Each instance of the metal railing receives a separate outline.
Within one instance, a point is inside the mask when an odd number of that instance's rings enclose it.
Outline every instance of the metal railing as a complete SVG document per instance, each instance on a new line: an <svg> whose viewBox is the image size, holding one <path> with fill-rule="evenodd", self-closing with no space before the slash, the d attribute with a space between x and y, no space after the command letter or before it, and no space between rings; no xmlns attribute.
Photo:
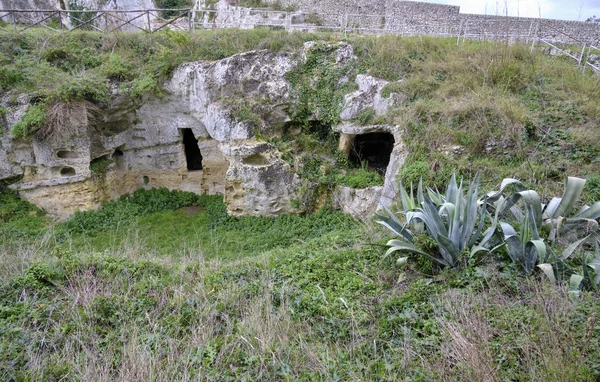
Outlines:
<svg viewBox="0 0 600 382"><path fill-rule="evenodd" d="M0 10L0 30L22 32L35 27L58 32L67 32L75 30L91 30L109 33L117 31L139 30L151 33L167 28L178 30L233 28L249 29L259 27L265 27L290 31L331 31L346 35L350 33L387 34L406 36L426 35L457 38L457 44L466 39L486 41L531 42L532 50L538 43L550 46L558 52L571 58L584 68L588 67L600 72L600 67L588 60L592 50L598 48L566 33L541 20L536 20L529 23L511 24L499 19L476 20L432 19L425 20L374 14L341 14L292 12L236 7L231 7L226 9L188 9L98 10ZM560 47L559 44L582 46L581 51L576 53ZM554 36L554 38L545 38L541 36Z"/></svg>
<svg viewBox="0 0 600 382"><path fill-rule="evenodd" d="M600 48L597 47L591 44L590 43L588 50L587 59L585 64L584 69L588 66L592 68L594 70L598 72L600 72L600 63L597 65L592 64L589 59L589 58L591 55L592 50L599 51L600 51Z"/></svg>
<svg viewBox="0 0 600 382"><path fill-rule="evenodd" d="M571 54L571 51L561 48L552 43L546 39L538 37L537 41L547 45L557 50L563 55L565 55L577 61L578 65L581 65L585 55L586 46L586 42L580 40L570 35L551 26L544 23L540 23L540 28L547 28L553 30L554 32L566 37L567 41L571 43L576 46L582 43L582 48L581 53L577 55ZM533 49L535 44L535 40L531 48Z"/></svg>
<svg viewBox="0 0 600 382"><path fill-rule="evenodd" d="M169 27L174 29L187 30L191 29L191 19L192 13L190 9L157 9L135 10L6 10L0 9L0 30L22 32L34 27L39 27L57 32L79 30L91 30L110 33L116 31L139 30L151 33ZM172 17L168 18L162 16L164 12L168 12Z"/></svg>

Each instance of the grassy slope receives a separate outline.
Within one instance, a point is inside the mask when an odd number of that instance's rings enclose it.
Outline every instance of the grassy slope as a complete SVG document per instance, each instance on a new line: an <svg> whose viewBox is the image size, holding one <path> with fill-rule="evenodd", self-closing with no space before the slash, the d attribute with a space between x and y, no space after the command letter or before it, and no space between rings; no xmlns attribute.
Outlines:
<svg viewBox="0 0 600 382"><path fill-rule="evenodd" d="M411 154L401 175L407 183L423 175L428 184L442 185L454 169L469 177L479 170L491 185L508 176L520 178L532 184L543 184L547 195L557 194L565 174L590 178L595 186L599 185L600 111L600 77L581 70L565 59L547 57L526 47L468 41L457 47L454 39L349 36L347 40L353 44L359 60L355 73L367 73L390 80L403 80L388 87L387 91L400 91L407 95L406 101L383 118L371 118L366 114L360 116L358 123L397 123L406 128L406 142ZM12 97L22 92L33 95L31 102L41 105L30 117L28 124L35 124L44 111L64 102L87 101L100 104L108 95L108 80L136 98L148 93L160 94L160 85L179 63L201 59L214 60L252 49L298 52L307 40L338 41L340 37L328 34L283 33L264 30L243 31L223 30L193 33L121 34L108 35L86 32L58 35L37 31L31 34L0 34L0 88ZM326 110L326 115L335 115L335 110ZM314 94L318 98L322 91L318 89ZM328 76L325 69L319 76Z"/></svg>
<svg viewBox="0 0 600 382"><path fill-rule="evenodd" d="M90 235L76 227L109 215L103 211L81 214L69 222L57 225L43 235L35 228L21 227L21 235L31 234L27 242L6 232L13 226L2 225L3 241L0 251L0 379L6 380L271 380L457 380L593 380L600 357L598 329L595 319L600 312L597 296L588 293L577 299L568 297L563 288L519 276L500 257L474 263L464 271L426 276L431 264L415 261L402 281L390 260L382 261L383 232L334 212L323 211L304 217L287 216L275 219L253 218L226 218L219 198L202 198L184 202L204 207L197 216L162 208L133 214L136 197L110 208L120 217ZM139 200L181 200L166 196Z"/></svg>
<svg viewBox="0 0 600 382"><path fill-rule="evenodd" d="M0 378L10 380L179 380L184 379L245 380L435 380L593 380L599 375L600 349L597 319L600 309L596 294L585 294L577 300L543 281L522 279L501 257L481 259L462 271L428 277L432 265L414 260L402 281L390 260L381 260L386 233L331 212L301 217L227 219L218 200L191 201L204 207L204 213L193 215L169 210L178 206L145 202L105 207L102 213L79 216L67 223L47 229L42 214L11 195L3 193L0 208ZM450 39L352 37L361 71L392 80L405 79L389 89L407 93L408 100L384 119L405 126L410 155L401 175L408 182L423 174L430 185L443 183L453 168L469 176L480 170L488 183L497 183L503 176L518 176L553 196L565 174L591 177L587 200L598 199L599 108L598 79L574 67L571 63L529 52L525 47L470 43L456 47ZM76 34L60 37L49 35L0 35L0 87L11 94L36 91L35 101L46 104L83 99L99 103L107 76L136 96L158 90L157 86L177 64L190 60L220 58L257 47L297 50L310 39L335 40L335 36L273 33L261 30L208 32L195 34L119 35ZM441 155L447 144L464 146L457 156ZM490 140L497 144L487 152Z"/></svg>

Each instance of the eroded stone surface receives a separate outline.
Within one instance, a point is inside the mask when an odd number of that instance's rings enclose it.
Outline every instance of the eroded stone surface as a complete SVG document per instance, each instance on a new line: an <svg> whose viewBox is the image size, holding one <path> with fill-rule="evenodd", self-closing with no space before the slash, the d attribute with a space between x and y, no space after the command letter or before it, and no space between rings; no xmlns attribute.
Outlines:
<svg viewBox="0 0 600 382"><path fill-rule="evenodd" d="M383 97L382 92L383 88L390 82L370 76L361 74L356 76L356 82L359 88L358 90L345 96L345 103L339 118L345 121L356 119L360 112L368 108L372 108L376 116L382 116L386 114L389 108L395 105L399 105L403 102L405 97L401 94L392 92L388 97Z"/></svg>
<svg viewBox="0 0 600 382"><path fill-rule="evenodd" d="M332 197L332 201L335 207L338 208L344 212L353 216L358 219L364 220L368 220L378 208L383 190L383 186L378 186L361 189L356 189L346 186L337 188Z"/></svg>
<svg viewBox="0 0 600 382"><path fill-rule="evenodd" d="M286 111L290 103L290 86L285 75L299 63L288 53L273 54L266 51L252 51L214 62L195 62L185 64L176 69L171 80L165 86L165 96L134 101L120 94L118 87L114 87L112 100L103 106L96 121L85 121L85 126L74 129L79 133L68 139L33 139L29 144L12 140L9 126L17 122L28 106L27 98L10 107L4 135L0 136L0 179L23 174L23 180L14 186L24 197L52 214L65 217L77 210L95 208L105 201L140 188L163 187L201 193L222 193L230 215L272 215L303 212L294 207L300 185L299 176L274 147L255 136L277 135L276 128L290 121ZM336 129L350 136L371 131L391 132L396 140L384 187L354 191L343 189L339 192L347 211L354 210L366 215L395 194L393 179L404 159L404 151L399 126L356 126L348 122ZM383 98L380 93L387 82L367 76L358 76L359 90L346 99L346 116L351 117L365 107L372 107L380 114L397 101L397 95ZM189 171L183 140L184 130L195 137L202 157L202 169ZM356 59L350 44L336 44L336 64L344 65ZM243 104L256 115L250 120L235 112ZM313 44L307 43L304 49L309 50ZM0 106L7 103L0 99Z"/></svg>
<svg viewBox="0 0 600 382"><path fill-rule="evenodd" d="M352 192L344 187L339 188L334 195L334 200L338 199L338 206L348 213L357 217L368 216L381 207L382 205L388 207L394 203L398 192L398 184L396 177L408 154L403 139L403 131L399 125L382 125L360 126L350 123L345 123L333 129L341 133L340 147L343 145L345 149L356 135L374 133L389 133L393 135L394 139L394 144L389 163L384 176L384 185L381 187L372 187L363 191L355 190ZM343 202L346 206L341 206Z"/></svg>
<svg viewBox="0 0 600 382"><path fill-rule="evenodd" d="M275 105L269 114L270 122L283 122L289 119L284 111L288 101L289 85L284 76L294 64L289 54L271 54L266 51L255 51L237 55L217 62L196 62L183 65L176 70L171 81L165 87L168 93L161 99L152 98L136 102L115 92L111 101L105 106L97 123L86 125L81 134L65 140L42 140L35 138L30 142L21 143L12 139L9 126L17 122L28 106L25 98L19 105L11 107L4 133L0 138L0 179L23 174L23 180L15 185L27 199L55 215L68 216L76 210L94 208L104 200L113 198L141 187L164 187L202 193L223 193L230 212L236 215L272 215L296 211L289 205L294 196L296 177L288 164L282 161L275 149L266 143L254 141L255 129L266 129L266 121L259 126L235 116L233 106L237 96L258 103L267 99ZM182 131L189 128L197 139L202 158L202 170L188 172ZM105 160L99 174L91 172L95 162Z"/></svg>

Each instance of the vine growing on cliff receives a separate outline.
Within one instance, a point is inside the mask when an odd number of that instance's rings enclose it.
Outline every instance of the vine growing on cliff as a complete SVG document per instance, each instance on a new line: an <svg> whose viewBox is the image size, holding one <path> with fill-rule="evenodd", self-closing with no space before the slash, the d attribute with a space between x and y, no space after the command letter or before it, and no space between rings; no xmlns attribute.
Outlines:
<svg viewBox="0 0 600 382"><path fill-rule="evenodd" d="M290 96L290 106L288 112L294 122L299 123L308 128L310 120L319 120L327 129L340 122L340 114L343 102L343 97L351 85L357 73L357 68L353 60L343 64L337 62L336 57L337 51L342 46L322 43L317 43L306 50L306 59L293 70L287 74L287 78L291 85Z"/></svg>

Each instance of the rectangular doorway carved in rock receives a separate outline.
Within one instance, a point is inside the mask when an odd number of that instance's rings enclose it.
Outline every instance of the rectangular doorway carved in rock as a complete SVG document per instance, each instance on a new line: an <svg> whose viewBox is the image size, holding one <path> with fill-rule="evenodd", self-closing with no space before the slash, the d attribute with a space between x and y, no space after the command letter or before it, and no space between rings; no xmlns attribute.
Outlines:
<svg viewBox="0 0 600 382"><path fill-rule="evenodd" d="M384 176L389 163L395 142L392 134L387 132L373 132L356 135L352 146L349 153L349 161L358 167L366 164L369 170L373 170Z"/></svg>
<svg viewBox="0 0 600 382"><path fill-rule="evenodd" d="M186 157L187 167L188 171L193 171L202 170L202 156L198 144L198 142L191 128L183 128L182 131L184 148Z"/></svg>

